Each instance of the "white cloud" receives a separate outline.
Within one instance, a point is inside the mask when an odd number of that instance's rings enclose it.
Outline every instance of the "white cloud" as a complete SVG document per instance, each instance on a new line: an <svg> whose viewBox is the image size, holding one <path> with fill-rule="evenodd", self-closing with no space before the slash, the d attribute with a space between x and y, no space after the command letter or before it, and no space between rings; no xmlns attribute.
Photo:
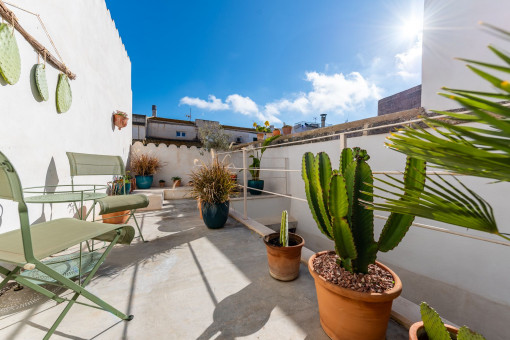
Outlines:
<svg viewBox="0 0 510 340"><path fill-rule="evenodd" d="M421 81L422 52L422 40L418 39L409 49L401 53L395 55L397 71L397 74L405 80L412 81Z"/></svg>
<svg viewBox="0 0 510 340"><path fill-rule="evenodd" d="M198 98L192 98L187 96L180 99L180 105L188 105L212 111L223 110L229 110L229 105L222 102L222 100L217 98L213 95L208 95L208 101Z"/></svg>
<svg viewBox="0 0 510 340"><path fill-rule="evenodd" d="M225 102L230 104L231 108L234 112L238 112L245 115L251 115L258 114L259 110L256 103L252 99L248 97L244 97L238 94L234 94L228 96Z"/></svg>
<svg viewBox="0 0 510 340"><path fill-rule="evenodd" d="M336 73L331 75L315 72L306 72L306 80L312 85L312 89L309 93L303 92L265 104L262 109L251 98L235 94L229 95L224 102L211 94L208 101L197 98L183 97L179 103L198 107L209 110L228 110L250 116L262 121L268 120L272 123L282 123L278 116L282 113L298 113L304 115L315 115L321 113L332 113L341 115L345 112L363 108L366 102L379 100L381 90L372 82L364 77L358 72L353 72L347 75Z"/></svg>
<svg viewBox="0 0 510 340"><path fill-rule="evenodd" d="M380 98L380 89L373 83L366 79L359 72L353 72L346 76L342 73L338 73L331 75L315 72L306 72L306 80L312 84L312 91L295 95L293 99L284 98L274 102L266 104L265 108L266 112L276 115L282 112L295 112L303 114L331 113L342 114L347 111L351 111L364 106L367 101L376 100Z"/></svg>

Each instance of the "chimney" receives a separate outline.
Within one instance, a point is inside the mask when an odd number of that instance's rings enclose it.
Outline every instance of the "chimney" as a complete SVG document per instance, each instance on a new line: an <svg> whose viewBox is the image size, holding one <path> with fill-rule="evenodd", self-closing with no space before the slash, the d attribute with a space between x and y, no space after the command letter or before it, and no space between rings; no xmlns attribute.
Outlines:
<svg viewBox="0 0 510 340"><path fill-rule="evenodd" d="M327 114L322 114L320 115L321 117L321 128L325 127L326 125L326 118Z"/></svg>
<svg viewBox="0 0 510 340"><path fill-rule="evenodd" d="M152 117L157 117L157 107L156 105L152 105Z"/></svg>

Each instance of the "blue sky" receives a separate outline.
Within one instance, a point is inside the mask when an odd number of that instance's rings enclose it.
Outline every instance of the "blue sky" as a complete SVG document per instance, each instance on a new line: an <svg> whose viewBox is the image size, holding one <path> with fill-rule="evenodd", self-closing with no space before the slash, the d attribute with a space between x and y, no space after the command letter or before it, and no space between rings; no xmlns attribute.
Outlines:
<svg viewBox="0 0 510 340"><path fill-rule="evenodd" d="M311 121L322 113L328 113L327 122L333 124L377 115L377 100L421 83L421 36L419 31L423 14L423 0L353 1L325 0L191 1L150 1L141 6L139 1L105 0L132 61L133 113L151 115L151 104L158 105L158 116L183 120L191 108L192 118L217 120L226 125L250 126L266 119L278 126L283 122L290 124L303 120Z"/></svg>

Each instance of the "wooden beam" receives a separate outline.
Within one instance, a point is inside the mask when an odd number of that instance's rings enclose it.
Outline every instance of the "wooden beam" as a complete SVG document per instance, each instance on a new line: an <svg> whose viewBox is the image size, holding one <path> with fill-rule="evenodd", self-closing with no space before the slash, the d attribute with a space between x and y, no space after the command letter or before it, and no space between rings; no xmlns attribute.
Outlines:
<svg viewBox="0 0 510 340"><path fill-rule="evenodd" d="M65 65L56 58L40 43L25 30L19 23L16 17L12 11L10 11L2 0L0 0L0 16L4 18L4 20L11 24L32 46L42 57L46 56L46 61L51 64L62 72L68 75L69 78L74 80L77 76L69 70Z"/></svg>

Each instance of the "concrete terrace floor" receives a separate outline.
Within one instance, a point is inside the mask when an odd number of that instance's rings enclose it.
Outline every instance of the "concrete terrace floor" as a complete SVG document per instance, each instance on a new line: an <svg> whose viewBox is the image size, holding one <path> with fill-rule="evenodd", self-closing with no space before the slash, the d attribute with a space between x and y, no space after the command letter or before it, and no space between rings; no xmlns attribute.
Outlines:
<svg viewBox="0 0 510 340"><path fill-rule="evenodd" d="M320 325L314 283L305 265L301 265L300 277L292 282L279 282L269 277L265 248L259 236L230 218L223 229L208 230L198 215L195 200L166 201L163 210L137 214L148 243L143 243L137 238L131 246L116 246L88 287L90 291L122 311L135 316L131 322L122 321L109 313L79 305L73 306L51 339L320 339L328 339ZM26 288L18 292L9 291L0 298L0 339L41 339L65 306L49 300ZM407 331L391 320L386 338L393 340L408 339Z"/></svg>

